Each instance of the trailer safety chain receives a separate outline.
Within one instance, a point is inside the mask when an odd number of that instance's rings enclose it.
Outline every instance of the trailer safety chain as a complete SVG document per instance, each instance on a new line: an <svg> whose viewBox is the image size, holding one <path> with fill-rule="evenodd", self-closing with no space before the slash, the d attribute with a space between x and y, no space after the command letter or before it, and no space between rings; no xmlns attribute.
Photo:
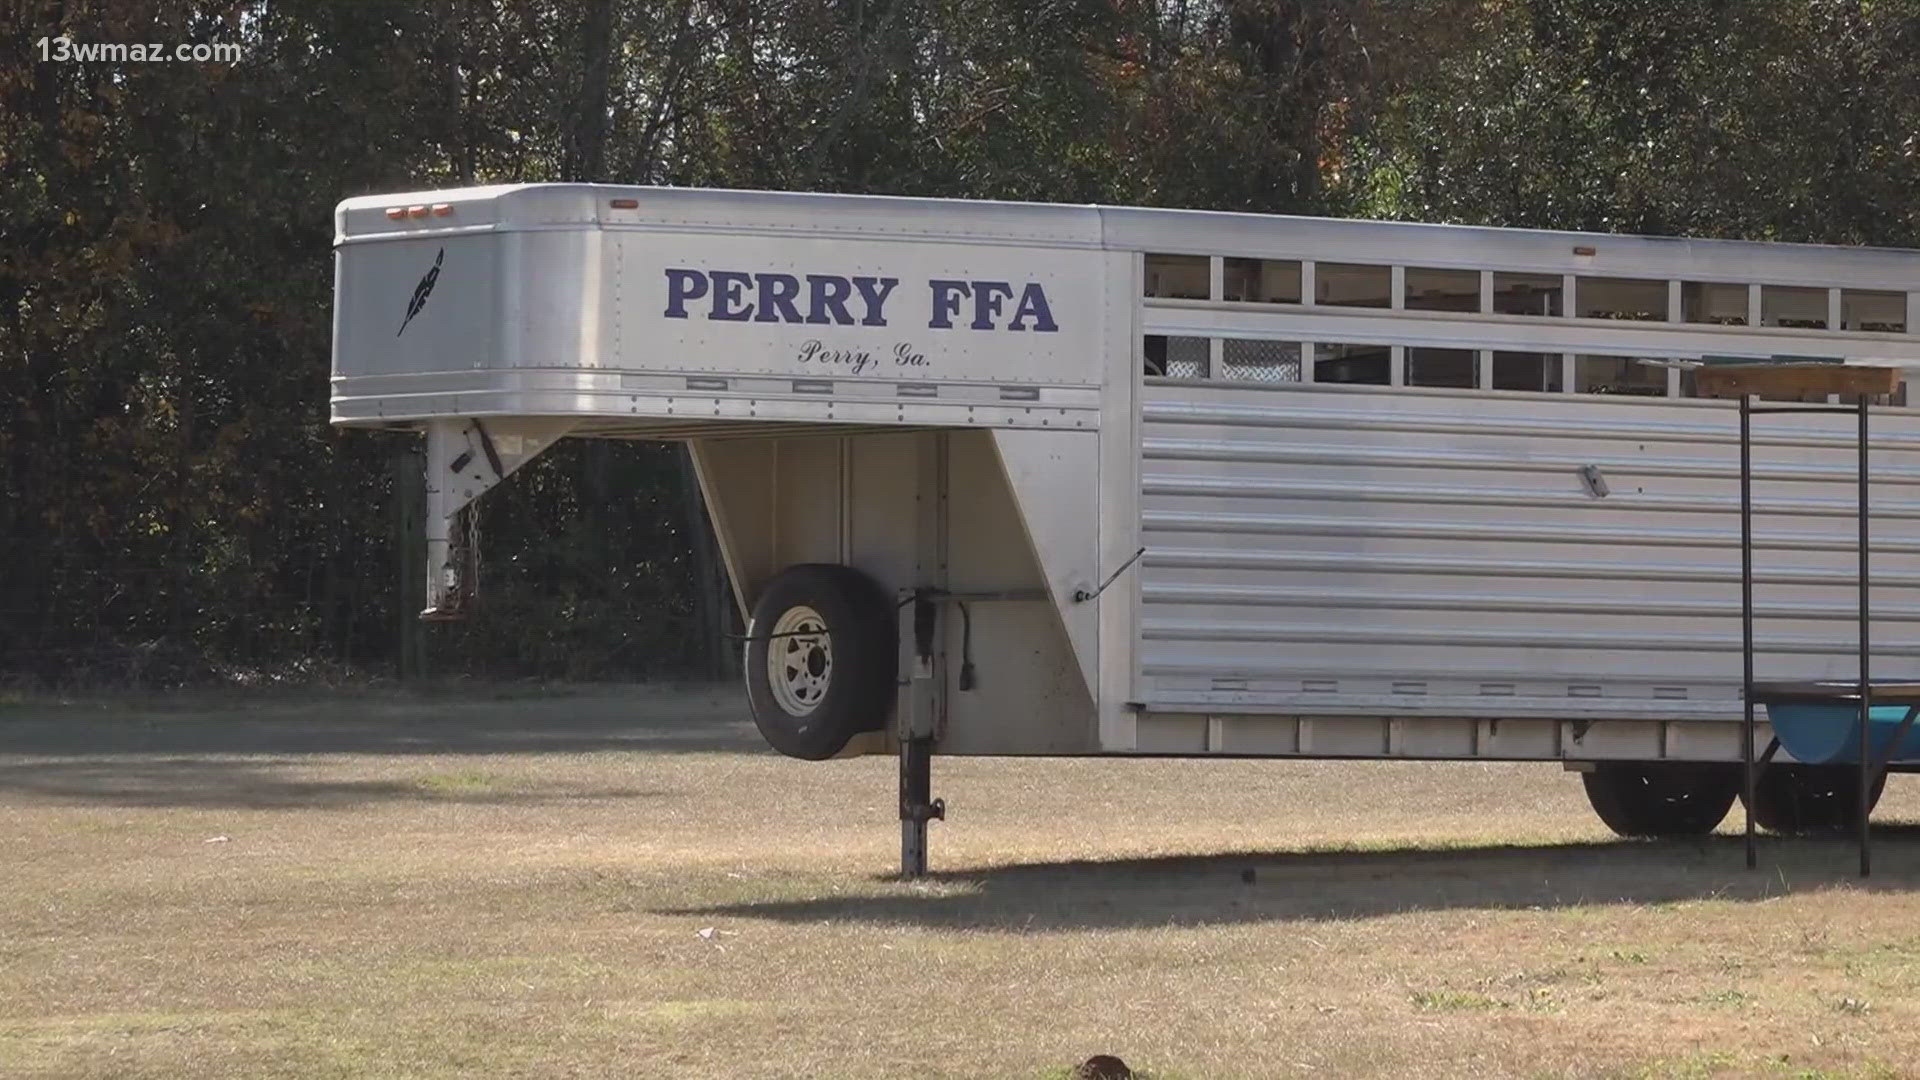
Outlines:
<svg viewBox="0 0 1920 1080"><path fill-rule="evenodd" d="M1098 598L1123 573L1142 557L1146 549L1143 545L1094 590L1078 589L1073 595L1074 602L1082 603Z"/></svg>

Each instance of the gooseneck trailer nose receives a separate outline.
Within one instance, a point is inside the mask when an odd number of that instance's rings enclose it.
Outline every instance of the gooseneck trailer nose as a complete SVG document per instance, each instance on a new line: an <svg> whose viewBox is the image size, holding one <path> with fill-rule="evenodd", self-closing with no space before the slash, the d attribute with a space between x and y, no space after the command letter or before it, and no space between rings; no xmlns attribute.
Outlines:
<svg viewBox="0 0 1920 1080"><path fill-rule="evenodd" d="M1740 457L1735 403L1693 397L1696 368L1727 358L1801 357L1898 367L1920 362L1920 252L1141 209L576 185L523 185L356 198L339 204L332 420L344 426L416 429L426 438L430 616L457 616L475 584L472 502L562 437L685 441L749 630L745 670L754 717L772 746L797 758L899 753L905 869L924 869L933 754L1145 755L1540 760L1578 768L1597 812L1622 834L1709 832L1739 794L1743 753ZM1850 678L1854 656L1854 503L1833 481L1854 475L1850 421L1810 414L1781 418L1753 440L1758 641L1769 678L1815 682ZM1893 399L1875 418L1874 649L1890 673L1920 658L1920 422ZM1844 827L1859 810L1849 771L1781 758L1751 809L1764 826Z"/></svg>

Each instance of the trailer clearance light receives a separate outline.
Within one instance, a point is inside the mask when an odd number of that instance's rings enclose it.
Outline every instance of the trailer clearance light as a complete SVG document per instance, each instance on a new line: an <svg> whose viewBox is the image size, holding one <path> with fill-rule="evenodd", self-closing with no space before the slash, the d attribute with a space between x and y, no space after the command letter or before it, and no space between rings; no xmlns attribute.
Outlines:
<svg viewBox="0 0 1920 1080"><path fill-rule="evenodd" d="M637 199L627 198L615 198L610 201L610 207L617 209L637 209L639 204Z"/></svg>
<svg viewBox="0 0 1920 1080"><path fill-rule="evenodd" d="M442 203L440 204L434 204L431 209L432 216L441 217L449 216L453 213L453 209L450 204Z"/></svg>
<svg viewBox="0 0 1920 1080"><path fill-rule="evenodd" d="M427 206L423 205L415 205L407 208L406 212L409 217L414 218L423 218L427 216L429 211Z"/></svg>
<svg viewBox="0 0 1920 1080"><path fill-rule="evenodd" d="M404 218L406 213L405 208L401 207L390 207L385 210L386 217L391 220L398 220Z"/></svg>

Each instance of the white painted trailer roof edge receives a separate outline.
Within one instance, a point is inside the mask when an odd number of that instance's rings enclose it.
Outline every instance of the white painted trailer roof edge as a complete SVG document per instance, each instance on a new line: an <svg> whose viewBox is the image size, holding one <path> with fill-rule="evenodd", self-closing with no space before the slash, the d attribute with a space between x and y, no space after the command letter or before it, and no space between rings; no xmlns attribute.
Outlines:
<svg viewBox="0 0 1920 1080"><path fill-rule="evenodd" d="M605 184L513 184L350 197L337 205L335 244L406 238L412 230L388 226L385 211L397 205L445 203L496 208L485 224L508 230L587 224L851 234L965 242L1002 242L1126 251L1264 258L1318 258L1337 247L1342 259L1473 269L1493 265L1479 244L1497 244L1500 269L1887 289L1889 273L1920 266L1920 249L1588 232L1514 227L1089 204L966 200L886 195L773 192L731 189L641 187ZM633 210L612 210L608 200L625 197L639 202ZM1576 256L1572 247L1592 247L1594 254Z"/></svg>

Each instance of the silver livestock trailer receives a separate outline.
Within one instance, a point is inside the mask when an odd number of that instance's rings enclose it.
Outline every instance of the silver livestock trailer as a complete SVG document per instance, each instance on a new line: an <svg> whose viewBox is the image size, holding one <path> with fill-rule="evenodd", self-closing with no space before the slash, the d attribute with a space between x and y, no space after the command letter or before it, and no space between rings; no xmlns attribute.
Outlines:
<svg viewBox="0 0 1920 1080"><path fill-rule="evenodd" d="M1622 834L1702 834L1722 820L1740 788L1743 728L1738 436L1735 402L1692 397L1698 365L1722 358L1808 358L1899 366L1920 362L1920 252L1144 209L562 184L487 187L347 199L338 208L332 420L341 426L412 429L426 437L430 617L459 614L478 572L467 528L473 501L560 438L681 440L688 446L748 631L745 670L753 716L772 746L797 758L899 753L905 870L924 868L930 754L1552 760L1582 771L1594 809ZM1850 417L1779 417L1755 438L1755 575L1760 664L1772 679L1849 679L1855 671L1854 433ZM1920 420L1897 395L1874 412L1874 650L1897 667L1920 655ZM1851 769L1787 764L1768 770L1752 813L1779 830L1846 826Z"/></svg>

